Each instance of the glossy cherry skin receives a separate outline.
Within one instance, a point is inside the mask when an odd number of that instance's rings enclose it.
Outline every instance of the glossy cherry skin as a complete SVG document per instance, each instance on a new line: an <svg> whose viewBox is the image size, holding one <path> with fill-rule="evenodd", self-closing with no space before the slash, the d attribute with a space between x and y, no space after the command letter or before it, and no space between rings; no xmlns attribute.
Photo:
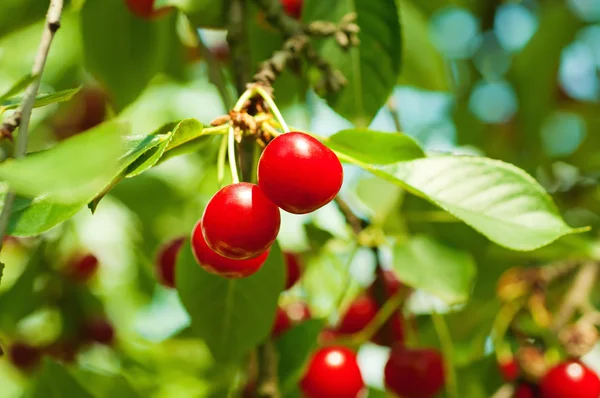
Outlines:
<svg viewBox="0 0 600 398"><path fill-rule="evenodd" d="M285 13L290 16L296 19L300 19L302 11L303 1L304 0L281 0Z"/></svg>
<svg viewBox="0 0 600 398"><path fill-rule="evenodd" d="M600 395L600 380L596 373L580 362L573 360L558 364L547 372L540 382L541 398L598 398Z"/></svg>
<svg viewBox="0 0 600 398"><path fill-rule="evenodd" d="M192 231L191 240L192 251L197 262L207 272L227 278L241 278L249 276L257 272L262 266L268 257L270 248L257 257L251 259L241 260L236 260L225 257L217 253L208 246L204 238L202 231L201 222L199 221Z"/></svg>
<svg viewBox="0 0 600 398"><path fill-rule="evenodd" d="M346 310L339 323L336 330L339 334L354 334L364 329L375 317L378 311L378 306L374 299L369 296L363 295L355 299Z"/></svg>
<svg viewBox="0 0 600 398"><path fill-rule="evenodd" d="M10 346L8 354L10 360L14 366L22 370L31 370L36 367L39 363L42 355L41 350L26 343L17 342Z"/></svg>
<svg viewBox="0 0 600 398"><path fill-rule="evenodd" d="M284 258L286 266L286 281L285 290L289 289L297 283L301 276L302 268L300 264L300 260L297 254L291 253L284 253Z"/></svg>
<svg viewBox="0 0 600 398"><path fill-rule="evenodd" d="M175 267L178 254L184 242L185 238L178 238L169 242L160 249L157 256L156 267L156 272L158 281L165 286L172 288L175 288Z"/></svg>
<svg viewBox="0 0 600 398"><path fill-rule="evenodd" d="M125 0L127 6L132 13L139 17L143 19L154 19L166 14L170 9L167 7L156 10L153 9L155 0Z"/></svg>
<svg viewBox="0 0 600 398"><path fill-rule="evenodd" d="M110 345L113 343L115 336L115 332L114 328L111 323L107 320L103 318L96 318L87 321L83 326L82 334L84 339L90 342L93 342L105 345Z"/></svg>
<svg viewBox="0 0 600 398"><path fill-rule="evenodd" d="M267 145L262 154L258 166L258 183L268 197L278 206L288 212L295 214L302 214L309 213L327 204L334 198L341 188L343 180L343 171L340 161L332 151L314 138L306 134L298 132L291 132L278 136Z"/></svg>
<svg viewBox="0 0 600 398"><path fill-rule="evenodd" d="M206 207L202 219L202 231L208 246L221 255L233 259L239 260L255 258L264 253L276 239L280 226L280 212L276 205L267 197L259 186L249 183L242 182L224 187L215 194Z"/></svg>
<svg viewBox="0 0 600 398"><path fill-rule="evenodd" d="M508 382L515 381L519 376L520 372L519 367L517 363L514 359L507 359L509 360L502 361L498 364L500 372L504 380Z"/></svg>
<svg viewBox="0 0 600 398"><path fill-rule="evenodd" d="M392 349L389 359L385 366L384 373L385 383L388 389L396 394L406 398L427 398L435 396L442 389L444 382L444 370L443 359L438 351L431 349L409 349L405 348L401 345L396 345Z"/></svg>
<svg viewBox="0 0 600 398"><path fill-rule="evenodd" d="M536 397L536 393L535 389L536 388L531 385L526 383L519 383L516 387L513 396L513 398L534 398Z"/></svg>
<svg viewBox="0 0 600 398"><path fill-rule="evenodd" d="M286 311L279 306L276 311L276 315L274 321L271 333L273 337L278 337L288 331L292 326L292 321Z"/></svg>
<svg viewBox="0 0 600 398"><path fill-rule="evenodd" d="M364 382L357 361L355 353L346 347L338 346L323 347L315 353L308 364L307 369L300 383L300 387L303 393L305 398L356 398L364 388Z"/></svg>
<svg viewBox="0 0 600 398"><path fill-rule="evenodd" d="M99 263L97 258L92 254L87 254L80 257L75 258L70 264L70 268L67 272L70 277L78 282L84 283L90 279L96 272L98 268Z"/></svg>

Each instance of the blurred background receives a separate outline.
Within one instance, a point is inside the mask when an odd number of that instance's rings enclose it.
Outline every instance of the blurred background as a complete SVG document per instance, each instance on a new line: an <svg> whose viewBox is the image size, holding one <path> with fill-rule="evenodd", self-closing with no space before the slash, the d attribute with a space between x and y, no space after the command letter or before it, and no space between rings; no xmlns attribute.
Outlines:
<svg viewBox="0 0 600 398"><path fill-rule="evenodd" d="M382 107L368 127L381 131L397 131L397 124L428 151L478 154L512 163L528 171L553 195L570 226L600 226L600 1L592 0L426 0L397 0L403 38L401 75L387 105ZM175 292L156 283L155 258L161 243L187 235L216 189L216 147L212 141L196 152L172 159L134 179L125 180L105 197L92 217L88 208L44 234L53 253L32 254L30 239L8 240L0 256L6 266L0 287L0 338L4 349L16 340L42 346L58 341L68 327L74 301L90 315L100 314L114 326L116 345L93 345L77 354L77 379L93 385L99 396L128 397L130 384L142 397L208 397L228 380L227 372L214 363L204 343L185 336L190 321ZM149 134L168 122L193 117L205 123L226 112L221 95L209 79L208 57L224 71L231 97L236 97L225 30L203 28L197 33L208 49L201 49L191 24L174 10L152 23L132 16L120 1L71 0L67 6L44 73L40 91L49 92L83 86L72 100L34 111L29 151L41 150L114 117L129 122L135 134ZM327 316L340 294L344 260L349 256L348 231L342 216L333 205L305 217L284 215L280 243L284 249L302 253L307 268L301 284L287 293L283 300L307 299L315 316ZM398 207L409 221L411 231L427 232L473 253L479 267L487 260L486 274L478 278L473 301L468 304L476 314L469 325L455 329L458 363L467 366L485 355L474 351L474 339L497 309L487 288L507 266L523 259L498 249L490 260L485 240L467 227L450 224L433 224L417 217L428 205L409 197ZM3 0L0 4L0 93L30 71L40 38L47 2L38 0ZM327 136L352 125L309 88L303 78L287 71L275 85L275 98L290 126ZM396 206L397 191L348 166L343 194L356 212L365 217L372 217L381 207ZM282 43L280 36L252 6L248 19L250 54L254 67ZM61 282L58 270L64 269L73 253L93 253L99 261L97 274L84 289ZM33 379L6 360L0 360L0 397L19 397ZM367 383L380 388L385 348L367 345L359 356ZM354 257L351 267L354 292L371 282L376 259L366 248ZM417 292L411 303L414 312L449 309L427 294ZM394 216L387 217L389 231L394 231ZM44 256L44 261L31 260L36 255ZM328 241L327 252L320 249Z"/></svg>

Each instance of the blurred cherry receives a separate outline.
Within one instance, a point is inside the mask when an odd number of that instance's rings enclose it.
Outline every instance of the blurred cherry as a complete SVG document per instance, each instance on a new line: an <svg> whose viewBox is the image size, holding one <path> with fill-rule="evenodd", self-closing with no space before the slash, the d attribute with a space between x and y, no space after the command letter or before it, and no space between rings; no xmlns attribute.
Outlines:
<svg viewBox="0 0 600 398"><path fill-rule="evenodd" d="M109 98L104 90L97 86L87 85L82 88L59 112L53 122L53 128L55 136L60 140L62 140L95 127L104 121L107 115L106 109Z"/></svg>
<svg viewBox="0 0 600 398"><path fill-rule="evenodd" d="M149 20L158 18L164 15L170 11L170 7L165 7L155 10L154 11L154 6L155 0L125 0L127 6L132 13L143 19Z"/></svg>
<svg viewBox="0 0 600 398"><path fill-rule="evenodd" d="M286 311L280 307L277 307L276 313L271 333L273 337L278 337L288 331L292 326L292 321Z"/></svg>
<svg viewBox="0 0 600 398"><path fill-rule="evenodd" d="M284 258L286 266L286 281L285 290L288 290L298 282L300 278L302 270L300 259L298 255L293 253L284 253Z"/></svg>
<svg viewBox="0 0 600 398"><path fill-rule="evenodd" d="M164 245L159 251L156 263L156 271L157 277L160 283L168 287L175 288L175 267L178 254L184 242L185 238L177 238Z"/></svg>
<svg viewBox="0 0 600 398"><path fill-rule="evenodd" d="M83 326L83 337L88 341L97 343L105 345L111 345L114 341L115 336L115 332L114 328L110 322L106 319L102 318L95 318L87 321Z"/></svg>
<svg viewBox="0 0 600 398"><path fill-rule="evenodd" d="M384 372L385 384L389 390L405 398L427 398L435 396L442 388L444 384L444 369L443 358L437 350L429 349L410 349L406 348L401 345L397 345L392 348L390 356L385 366Z"/></svg>
<svg viewBox="0 0 600 398"><path fill-rule="evenodd" d="M84 283L88 281L96 272L98 268L98 260L93 254L89 253L82 256L78 256L72 259L70 263L68 268L67 273L70 277L78 282Z"/></svg>
<svg viewBox="0 0 600 398"><path fill-rule="evenodd" d="M374 299L366 295L361 295L354 300L346 310L339 323L336 330L339 334L354 334L364 329L375 317L378 311L378 306Z"/></svg>
<svg viewBox="0 0 600 398"><path fill-rule="evenodd" d="M40 349L23 342L15 342L10 346L8 355L10 360L14 366L22 370L27 371L31 370L37 366L40 362L42 354Z"/></svg>

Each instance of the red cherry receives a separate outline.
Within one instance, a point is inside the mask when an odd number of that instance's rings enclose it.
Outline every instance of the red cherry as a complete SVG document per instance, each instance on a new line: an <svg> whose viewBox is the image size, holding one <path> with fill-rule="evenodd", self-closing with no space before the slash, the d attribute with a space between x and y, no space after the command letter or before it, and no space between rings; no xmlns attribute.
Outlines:
<svg viewBox="0 0 600 398"><path fill-rule="evenodd" d="M170 8L166 7L155 10L153 9L155 0L125 0L127 6L131 12L141 18L146 19L154 19L160 17L164 15L168 12Z"/></svg>
<svg viewBox="0 0 600 398"><path fill-rule="evenodd" d="M285 290L289 289L297 283L300 278L302 269L300 264L300 260L297 254L289 253L284 253L284 257L287 271L286 276L286 281Z"/></svg>
<svg viewBox="0 0 600 398"><path fill-rule="evenodd" d="M561 363L550 369L542 379L540 383L541 398L570 398L574 397L581 398L597 398L600 394L600 380L596 374L582 363L574 360Z"/></svg>
<svg viewBox="0 0 600 398"><path fill-rule="evenodd" d="M435 396L441 389L444 383L444 370L443 359L438 351L431 349L417 349L411 350L399 345L395 345L392 349L389 359L384 368L385 383L388 389L401 396L407 398L427 398Z"/></svg>
<svg viewBox="0 0 600 398"><path fill-rule="evenodd" d="M9 357L14 366L22 370L31 370L36 367L39 363L41 359L41 351L37 348L25 343L17 342L10 346L9 351Z"/></svg>
<svg viewBox="0 0 600 398"><path fill-rule="evenodd" d="M512 358L504 361L502 361L498 364L500 372L504 380L508 382L515 381L518 377L520 373L519 367L516 361Z"/></svg>
<svg viewBox="0 0 600 398"><path fill-rule="evenodd" d="M97 318L88 321L84 324L83 329L83 337L90 342L94 342L105 345L110 345L114 342L115 332L113 326L105 319L101 318Z"/></svg>
<svg viewBox="0 0 600 398"><path fill-rule="evenodd" d="M314 354L309 363L305 374L300 383L300 387L306 398L356 398L364 388L364 382L358 366L355 353L346 347L336 346L332 346L322 348Z"/></svg>
<svg viewBox="0 0 600 398"><path fill-rule="evenodd" d="M202 217L202 231L208 246L221 255L229 258L238 260L254 258L266 251L275 240L279 231L280 223L280 213L276 205L267 198L260 187L253 184L243 182L224 187L215 194L209 202Z"/></svg>
<svg viewBox="0 0 600 398"><path fill-rule="evenodd" d="M400 315L394 314L375 335L371 340L373 343L384 346L392 346L395 344L399 344L404 342L404 328L402 319Z"/></svg>
<svg viewBox="0 0 600 398"><path fill-rule="evenodd" d="M272 331L271 333L273 337L277 337L288 331L292 325L292 321L289 317L286 311L279 306L276 311L276 315L274 321Z"/></svg>
<svg viewBox="0 0 600 398"><path fill-rule="evenodd" d="M75 361L78 349L79 349L79 344L71 341L64 340L58 341L45 348L44 352L56 360L65 363L72 363Z"/></svg>
<svg viewBox="0 0 600 398"><path fill-rule="evenodd" d="M292 17L296 19L300 19L302 11L303 1L304 0L281 0L285 13Z"/></svg>
<svg viewBox="0 0 600 398"><path fill-rule="evenodd" d="M334 329L326 328L321 331L318 338L318 342L323 345L332 343L340 337L340 334Z"/></svg>
<svg viewBox="0 0 600 398"><path fill-rule="evenodd" d="M168 287L175 288L175 267L178 254L185 239L183 238L179 238L174 240L173 240L162 247L159 252L157 257L156 272L159 282Z"/></svg>
<svg viewBox="0 0 600 398"><path fill-rule="evenodd" d="M374 299L369 296L363 295L356 298L350 305L342 317L339 324L335 330L340 334L353 334L358 332L365 328L373 319L376 315L378 311L378 306Z"/></svg>
<svg viewBox="0 0 600 398"><path fill-rule="evenodd" d="M533 386L529 384L525 383L519 383L515 389L513 396L513 398L532 398L536 397L536 392Z"/></svg>
<svg viewBox="0 0 600 398"><path fill-rule="evenodd" d="M293 132L279 135L269 143L262 153L258 166L258 184L272 201L285 211L296 214L303 214L312 212L330 202L337 194L341 188L343 179L343 171L340 161L332 151L314 138L306 134L298 132Z"/></svg>
<svg viewBox="0 0 600 398"><path fill-rule="evenodd" d="M270 248L257 257L251 259L241 260L236 260L225 257L217 253L208 246L203 235L201 225L201 220L193 228L191 239L192 251L197 262L205 271L227 278L241 278L249 276L257 272L262 267L269 254Z"/></svg>
<svg viewBox="0 0 600 398"><path fill-rule="evenodd" d="M89 280L96 272L98 268L98 259L92 254L87 254L83 256L75 259L71 263L70 268L67 273L70 277L79 282L85 282Z"/></svg>

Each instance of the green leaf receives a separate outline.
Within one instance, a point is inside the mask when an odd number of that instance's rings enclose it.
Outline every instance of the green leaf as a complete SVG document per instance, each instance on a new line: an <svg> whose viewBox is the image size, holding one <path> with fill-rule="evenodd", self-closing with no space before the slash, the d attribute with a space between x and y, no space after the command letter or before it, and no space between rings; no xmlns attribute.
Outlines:
<svg viewBox="0 0 600 398"><path fill-rule="evenodd" d="M171 18L176 18L175 13L155 21L148 21L136 16L127 9L124 0L87 0L81 11L81 21L83 44L87 69L110 91L117 110L121 110L127 105L135 100L155 75L164 69L172 24ZM106 21L110 21L110 27L107 27Z"/></svg>
<svg viewBox="0 0 600 398"><path fill-rule="evenodd" d="M426 15L418 7L413 0L397 0L402 28L402 36L408 39L403 42L403 58L402 70L400 75L399 84L416 86L424 89L441 91L449 89L449 85L447 69L444 59L429 39L429 21Z"/></svg>
<svg viewBox="0 0 600 398"><path fill-rule="evenodd" d="M202 148L210 142L210 135L215 134L215 130L209 130L201 123L195 119L185 119L178 123L175 127L172 133L172 138L167 147L164 156L158 161L161 163L171 158L179 155L196 151Z"/></svg>
<svg viewBox="0 0 600 398"><path fill-rule="evenodd" d="M0 101L3 101L16 95L25 90L27 86L35 80L37 76L29 74L23 77L18 81L2 95L0 95Z"/></svg>
<svg viewBox="0 0 600 398"><path fill-rule="evenodd" d="M34 104L34 108L42 107L53 104L58 102L62 102L69 101L80 90L82 86L72 89L68 89L52 93L38 93L35 100ZM20 104L22 100L22 97L14 97L4 101L0 104L0 108L5 110L16 109Z"/></svg>
<svg viewBox="0 0 600 398"><path fill-rule="evenodd" d="M328 138L325 142L328 147L335 151L343 154L362 162L377 165L386 165L404 161L414 160L425 156L424 152L412 138L404 134L379 132L366 129L351 129L341 131Z"/></svg>
<svg viewBox="0 0 600 398"><path fill-rule="evenodd" d="M186 14L194 26L209 28L223 28L227 26L228 18L228 13L231 0L156 0L154 9L158 9L162 7L171 6L176 7Z"/></svg>
<svg viewBox="0 0 600 398"><path fill-rule="evenodd" d="M4 37L11 32L32 23L42 19L48 9L48 3L35 0L3 0L0 3L0 37Z"/></svg>
<svg viewBox="0 0 600 398"><path fill-rule="evenodd" d="M109 398L113 397L126 398L139 398L140 396L133 388L127 380L126 378L121 375L102 372L96 372L86 369L79 368L74 371L73 375L77 380L77 381L94 392L94 398Z"/></svg>
<svg viewBox="0 0 600 398"><path fill-rule="evenodd" d="M129 129L127 125L110 122L101 125L83 134L74 136L45 151L29 154L23 158L6 160L0 164L0 179L8 183L11 189L21 195L34 197L42 194L52 201L59 203L72 204L91 199L110 182L117 172L118 165L117 160L122 151L121 135Z"/></svg>
<svg viewBox="0 0 600 398"><path fill-rule="evenodd" d="M55 203L47 196L39 196L34 199L17 196L13 208L9 225L8 233L17 236L33 236L45 231L74 215L99 193L95 192L92 196L83 199L76 203L68 204ZM126 168L144 153L162 142L165 137L157 136L128 136L123 138L122 148L124 152L118 161L118 166L109 185L110 187L122 172ZM0 191L0 211L3 207L6 191Z"/></svg>
<svg viewBox="0 0 600 398"><path fill-rule="evenodd" d="M372 211L371 217L372 223L383 224L389 219L388 216L397 208L399 201L402 196L402 189L396 185L379 178L369 177L371 178L364 178L359 180L356 187L356 193L361 202L367 206Z"/></svg>
<svg viewBox="0 0 600 398"><path fill-rule="evenodd" d="M255 274L249 277L240 279L226 279L206 272L196 263L189 242L184 245L179 255L176 268L176 284L181 301L191 317L191 326L196 335L204 340L217 361L230 361L238 359L266 338L271 331L280 292L283 290L285 277L282 254L277 244L272 245L269 257L262 268Z"/></svg>
<svg viewBox="0 0 600 398"><path fill-rule="evenodd" d="M285 395L296 387L310 354L317 344L317 339L320 332L324 326L324 320L318 319L312 319L301 323L282 335L276 342L276 346L279 357L278 372L282 394Z"/></svg>
<svg viewBox="0 0 600 398"><path fill-rule="evenodd" d="M461 303L467 300L469 295L476 272L475 263L469 254L446 246L427 236L417 236L409 240L398 244L393 249L394 260L393 265L403 283L413 287L421 289L442 299L450 304Z"/></svg>
<svg viewBox="0 0 600 398"><path fill-rule="evenodd" d="M56 363L46 359L43 368L32 387L25 396L28 398L62 398L66 397L89 398L95 398L91 394L80 385L63 367Z"/></svg>
<svg viewBox="0 0 600 398"><path fill-rule="evenodd" d="M446 155L414 160L383 167L375 167L340 154L342 159L355 164L380 177L394 183L442 208L480 232L495 243L513 250L529 251L542 247L565 235L581 232L588 229L573 229L566 224L552 200L535 179L522 170L513 165L483 157Z"/></svg>
<svg viewBox="0 0 600 398"><path fill-rule="evenodd" d="M342 50L334 40L325 40L318 50L321 56L342 72L349 83L338 92L327 95L326 99L334 110L360 127L366 127L385 103L397 81L401 66L401 30L395 0L340 0L336 1L304 0L303 17L306 21L325 20L337 22L348 13L356 12L358 16L357 23L360 27L360 45L347 51Z"/></svg>

